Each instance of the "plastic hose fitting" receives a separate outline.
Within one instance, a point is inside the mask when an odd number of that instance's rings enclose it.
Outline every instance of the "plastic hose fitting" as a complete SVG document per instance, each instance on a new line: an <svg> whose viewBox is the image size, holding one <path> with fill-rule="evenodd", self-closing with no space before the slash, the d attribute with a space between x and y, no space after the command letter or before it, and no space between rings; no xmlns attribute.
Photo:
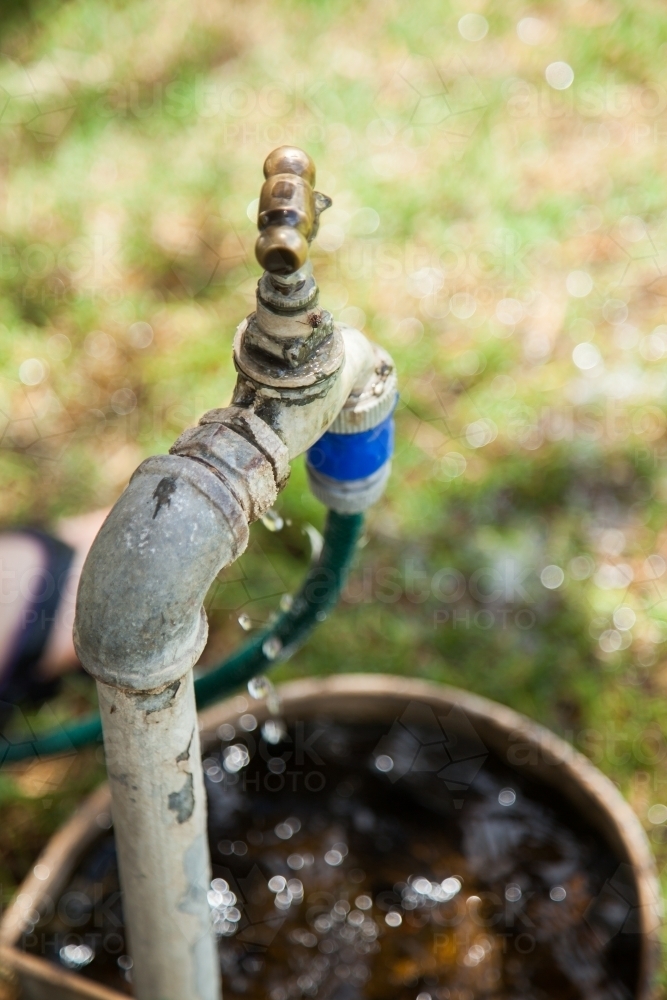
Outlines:
<svg viewBox="0 0 667 1000"><path fill-rule="evenodd" d="M353 392L329 430L307 451L307 470L310 487L314 495L329 508L341 514L354 514L363 512L381 497L390 474L394 442L394 411L397 399L397 383L394 365L389 355L380 348L375 347L376 363L372 376L358 393Z"/></svg>

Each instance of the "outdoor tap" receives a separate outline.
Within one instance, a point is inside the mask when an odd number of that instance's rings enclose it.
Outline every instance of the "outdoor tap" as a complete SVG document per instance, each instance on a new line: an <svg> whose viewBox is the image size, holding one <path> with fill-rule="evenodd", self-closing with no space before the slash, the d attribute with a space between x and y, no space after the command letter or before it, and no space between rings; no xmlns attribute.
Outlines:
<svg viewBox="0 0 667 1000"><path fill-rule="evenodd" d="M238 377L231 406L206 412L197 426L184 431L166 455L153 456L141 464L107 518L88 555L79 585L74 633L76 649L84 668L97 680L135 990L137 1000L220 1000L219 966L207 899L211 870L206 841L206 803L196 715L192 669L204 649L208 628L203 602L218 573L241 555L248 542L249 524L264 515L288 480L291 459L305 452L311 490L327 507L341 514L361 513L381 496L390 471L396 386L395 366L385 351L323 309L307 252L322 212L332 202L314 190L315 168L310 156L293 147L280 147L266 159L258 217L257 259L266 268L258 284L256 309L237 327L233 352Z"/></svg>
<svg viewBox="0 0 667 1000"><path fill-rule="evenodd" d="M320 213L331 205L331 199L314 190L316 171L312 159L303 151L287 145L272 152L264 163L265 182L259 199L256 258L267 268L258 284L256 310L239 325L234 342L234 359L239 375L233 402L242 407L251 407L285 441L291 458L319 444L316 451L308 453L308 470L312 490L327 506L345 513L362 510L378 499L388 476L392 443L391 422L397 391L395 369L390 356L353 327L335 322L330 313L319 305L319 292L308 256L308 246L317 233ZM374 454L367 460L345 462L354 449L356 457L369 450ZM338 456L333 463L327 457L332 447Z"/></svg>
<svg viewBox="0 0 667 1000"><path fill-rule="evenodd" d="M258 211L258 236L255 249L257 260L266 269L258 285L256 312L242 324L243 335L236 351L237 369L252 376L274 375L280 377L280 371L265 372L266 364L287 368L279 381L286 386L285 377L299 369L316 354L318 346L327 341L329 349L326 353L320 351L317 358L320 375L336 373L344 356L341 339L335 335L332 316L318 307L319 290L313 277L309 256L309 245L317 233L320 213L332 204L331 199L313 189L316 174L313 160L297 147L284 146L271 152L264 165L265 181L261 189ZM301 371L291 383L304 385L305 372Z"/></svg>
<svg viewBox="0 0 667 1000"><path fill-rule="evenodd" d="M316 174L314 162L305 152L295 147L283 146L273 151L264 163L264 175L266 179L260 194L258 217L259 235L256 242L255 252L258 262L270 274L287 278L300 270L307 262L309 244L317 234L320 214L333 203L329 197L313 189Z"/></svg>

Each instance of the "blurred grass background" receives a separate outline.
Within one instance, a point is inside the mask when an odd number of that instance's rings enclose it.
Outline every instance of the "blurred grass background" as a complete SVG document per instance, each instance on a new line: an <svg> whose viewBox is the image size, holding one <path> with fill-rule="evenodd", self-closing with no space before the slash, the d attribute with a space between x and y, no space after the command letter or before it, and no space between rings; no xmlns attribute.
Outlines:
<svg viewBox="0 0 667 1000"><path fill-rule="evenodd" d="M384 344L398 362L401 384L395 469L387 497L369 516L367 540L339 610L293 660L276 668L275 678L353 670L392 671L458 684L522 710L571 740L620 785L650 832L662 871L667 855L667 602L667 479L663 471L667 436L667 88L667 8L655 0L596 0L425 2L316 0L153 2L149 0L35 0L5 9L0 26L0 524L42 523L113 502L142 458L163 450L206 409L227 403L233 384L231 335L255 301L254 218L264 156L283 142L305 147L318 164L318 187L334 198L312 252L323 306ZM307 525L322 526L323 510L308 494L301 460L277 508L286 525L278 534L256 525L248 554L215 585L208 599L213 634L204 662L213 662L244 638L239 621L261 625L302 575L308 559ZM9 893L49 833L103 770L94 751L77 759L19 768L0 777L0 878ZM94 695L86 678L73 678L57 701L30 718L37 728L88 706Z"/></svg>

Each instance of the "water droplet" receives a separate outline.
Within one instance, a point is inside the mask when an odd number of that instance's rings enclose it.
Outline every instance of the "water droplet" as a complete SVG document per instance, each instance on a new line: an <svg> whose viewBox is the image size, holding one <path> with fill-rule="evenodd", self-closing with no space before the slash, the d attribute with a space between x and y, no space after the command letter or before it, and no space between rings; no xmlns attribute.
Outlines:
<svg viewBox="0 0 667 1000"><path fill-rule="evenodd" d="M269 719L263 724L261 732L266 742L273 745L277 745L285 738L287 731L284 723L278 719Z"/></svg>
<svg viewBox="0 0 667 1000"><path fill-rule="evenodd" d="M561 886L554 886L550 891L550 896L551 900L559 902L563 901L566 897L567 894L565 888Z"/></svg>
<svg viewBox="0 0 667 1000"><path fill-rule="evenodd" d="M333 867L339 866L343 860L343 856L341 852L337 850L332 849L332 850L325 852L324 859L327 864Z"/></svg>
<svg viewBox="0 0 667 1000"><path fill-rule="evenodd" d="M247 732L253 732L257 727L257 719L253 714L248 713L241 716L239 723L242 729Z"/></svg>
<svg viewBox="0 0 667 1000"><path fill-rule="evenodd" d="M280 514L271 507L262 517L261 520L265 527L272 532L279 532L284 526L284 521Z"/></svg>
<svg viewBox="0 0 667 1000"><path fill-rule="evenodd" d="M271 636L266 639L262 646L262 651L264 655L268 660L273 661L278 657L283 648L281 640L276 636Z"/></svg>
<svg viewBox="0 0 667 1000"><path fill-rule="evenodd" d="M499 804L508 807L513 805L516 800L516 794L513 788L506 788L501 790L498 796L498 800Z"/></svg>
<svg viewBox="0 0 667 1000"><path fill-rule="evenodd" d="M284 612L290 611L293 606L294 602L293 596L288 593L282 595L280 599L279 605L281 610Z"/></svg>
<svg viewBox="0 0 667 1000"><path fill-rule="evenodd" d="M224 776L218 760L214 758L206 758L203 763L203 770L208 778L215 783L219 783L223 780Z"/></svg>
<svg viewBox="0 0 667 1000"><path fill-rule="evenodd" d="M244 613L238 616L238 623L244 631L249 631L253 628L251 617Z"/></svg>
<svg viewBox="0 0 667 1000"><path fill-rule="evenodd" d="M422 877L419 877L412 882L412 885L415 891L422 895L429 895L431 890L431 885L430 881Z"/></svg>
<svg viewBox="0 0 667 1000"><path fill-rule="evenodd" d="M276 715L280 714L282 706L280 698L278 694L275 690L272 690L267 698L267 708L271 715Z"/></svg>
<svg viewBox="0 0 667 1000"><path fill-rule="evenodd" d="M381 773L388 773L394 768L394 761L390 756L382 754L375 759L375 766Z"/></svg>
<svg viewBox="0 0 667 1000"><path fill-rule="evenodd" d="M95 953L89 945L85 944L68 944L61 948L59 954L61 963L70 969L75 970L81 969L94 960Z"/></svg>
<svg viewBox="0 0 667 1000"><path fill-rule="evenodd" d="M451 899L460 891L462 884L461 880L455 876L444 879L440 887L447 900Z"/></svg>
<svg viewBox="0 0 667 1000"><path fill-rule="evenodd" d="M306 523L303 528L303 533L307 535L311 546L311 562L316 563L319 559L323 548L324 540L322 535L313 525Z"/></svg>
<svg viewBox="0 0 667 1000"><path fill-rule="evenodd" d="M289 909L291 905L293 897L289 889L285 889L284 891L277 894L274 901L274 905L278 908L284 910Z"/></svg>
<svg viewBox="0 0 667 1000"><path fill-rule="evenodd" d="M402 923L402 915L396 911L391 911L386 914L385 919L387 925L394 928L399 927Z"/></svg>
<svg viewBox="0 0 667 1000"><path fill-rule="evenodd" d="M271 682L267 677L262 675L252 678L248 683L247 688L251 697L256 700L266 699L273 690L273 686Z"/></svg>
<svg viewBox="0 0 667 1000"><path fill-rule="evenodd" d="M229 723L222 723L217 730L217 735L220 740L224 742L229 742L235 737L236 733L235 727Z"/></svg>
<svg viewBox="0 0 667 1000"><path fill-rule="evenodd" d="M230 773L236 773L248 764L250 759L248 749L242 744L236 744L226 748L223 752L223 767Z"/></svg>
<svg viewBox="0 0 667 1000"><path fill-rule="evenodd" d="M521 899L522 895L521 887L518 884L512 883L506 886L505 893L505 898L510 902L517 902Z"/></svg>
<svg viewBox="0 0 667 1000"><path fill-rule="evenodd" d="M294 899L299 899L303 898L304 890L302 882L299 879L293 878L287 882L287 887Z"/></svg>

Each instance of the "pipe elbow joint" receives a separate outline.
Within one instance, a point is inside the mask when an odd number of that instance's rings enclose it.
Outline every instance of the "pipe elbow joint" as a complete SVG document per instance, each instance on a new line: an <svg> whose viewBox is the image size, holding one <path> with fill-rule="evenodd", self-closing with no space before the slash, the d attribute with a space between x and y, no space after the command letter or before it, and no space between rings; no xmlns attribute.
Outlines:
<svg viewBox="0 0 667 1000"><path fill-rule="evenodd" d="M198 426L182 434L169 453L147 459L137 470L99 532L85 563L78 592L74 634L76 650L85 669L103 683L131 690L150 691L175 683L196 663L206 642L207 623L202 601L219 571L239 557L248 543L248 525L272 506L289 473L287 448L274 432L255 415L232 407L206 413Z"/></svg>

